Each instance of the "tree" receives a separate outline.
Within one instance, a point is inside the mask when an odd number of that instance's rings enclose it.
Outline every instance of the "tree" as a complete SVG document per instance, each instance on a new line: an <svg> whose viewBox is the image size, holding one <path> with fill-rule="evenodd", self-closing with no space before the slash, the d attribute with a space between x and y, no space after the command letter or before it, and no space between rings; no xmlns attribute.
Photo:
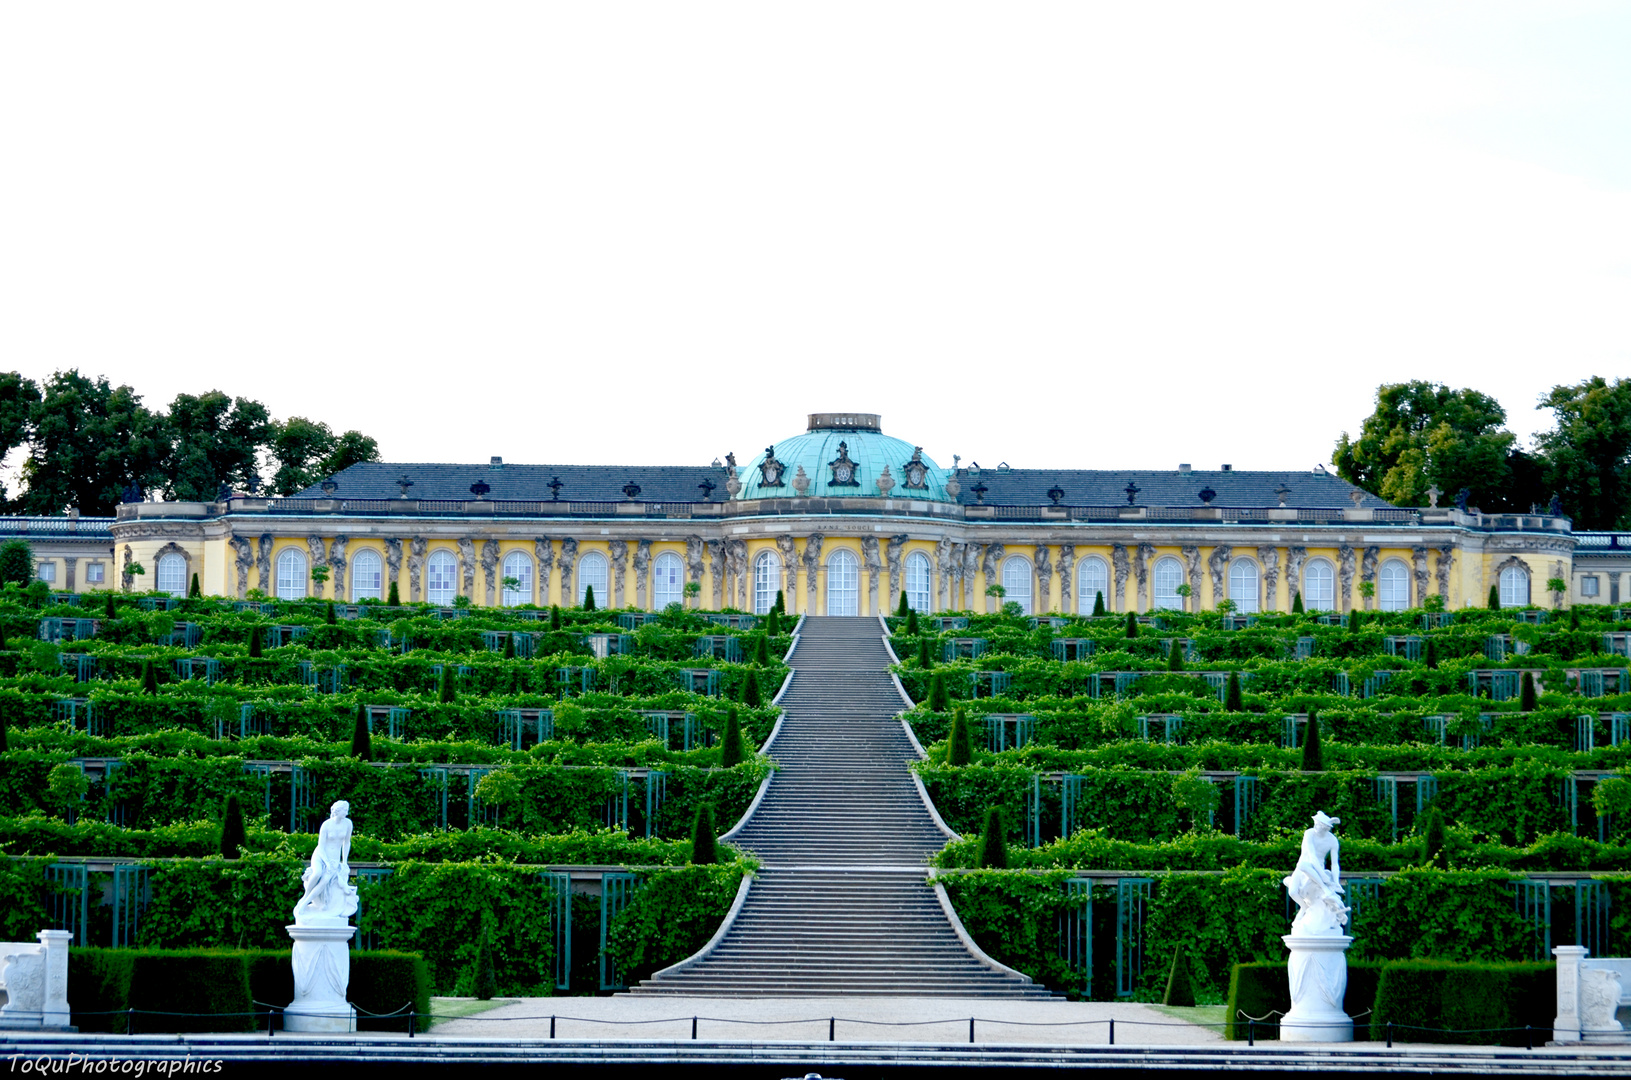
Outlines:
<svg viewBox="0 0 1631 1080"><path fill-rule="evenodd" d="M946 764L953 766L963 766L971 763L973 755L972 735L963 709L959 707L953 714L948 733L948 742Z"/></svg>
<svg viewBox="0 0 1631 1080"><path fill-rule="evenodd" d="M1001 809L994 806L989 808L983 832L979 842L976 864L980 869L1008 869L1010 864L1006 847Z"/></svg>
<svg viewBox="0 0 1631 1080"><path fill-rule="evenodd" d="M919 669L928 670L934 666L931 656L929 639L925 637L919 637L917 662Z"/></svg>
<svg viewBox="0 0 1631 1080"><path fill-rule="evenodd" d="M1125 628L1125 636L1130 639L1137 637L1139 632L1138 624L1134 612L1128 611Z"/></svg>
<svg viewBox="0 0 1631 1080"><path fill-rule="evenodd" d="M1170 1007L1191 1007L1196 1004L1189 961L1181 942L1175 949L1163 1000L1163 1004Z"/></svg>
<svg viewBox="0 0 1631 1080"><path fill-rule="evenodd" d="M394 580L389 583L387 595L386 605L390 607L400 607L401 603L398 583Z"/></svg>
<svg viewBox="0 0 1631 1080"><path fill-rule="evenodd" d="M366 704L358 703L351 743L350 756L361 761L372 761L371 728L368 710Z"/></svg>
<svg viewBox="0 0 1631 1080"><path fill-rule="evenodd" d="M1094 617L1102 616L1106 614L1103 591L1096 591L1094 605L1092 611Z"/></svg>
<svg viewBox="0 0 1631 1080"><path fill-rule="evenodd" d="M1631 527L1631 379L1620 378L1611 383L1599 376L1572 386L1554 386L1538 407L1553 410L1557 429L1537 435L1537 447L1543 452L1545 476L1577 529L1600 530Z"/></svg>
<svg viewBox="0 0 1631 1080"><path fill-rule="evenodd" d="M596 611L595 599L592 585L586 585L582 605L582 610L588 612Z"/></svg>
<svg viewBox="0 0 1631 1080"><path fill-rule="evenodd" d="M1520 687L1520 712L1533 712L1538 705L1536 688L1533 673L1529 671L1524 671Z"/></svg>
<svg viewBox="0 0 1631 1080"><path fill-rule="evenodd" d="M490 933L487 920L483 918L475 964L472 993L477 1000L485 1001L490 1000L497 994L498 990L495 967L490 940Z"/></svg>
<svg viewBox="0 0 1631 1080"><path fill-rule="evenodd" d="M262 656L262 644L263 632L261 626L250 627L247 633L247 649L249 658L258 658Z"/></svg>
<svg viewBox="0 0 1631 1080"><path fill-rule="evenodd" d="M214 501L222 485L247 486L251 478L258 476L257 458L270 445L275 427L264 404L244 398L233 398L218 389L200 395L178 394L164 419L167 448L163 463L165 499L187 501Z"/></svg>
<svg viewBox="0 0 1631 1080"><path fill-rule="evenodd" d="M945 684L943 672L937 672L931 677L929 700L931 711L944 712L949 708L949 695Z"/></svg>
<svg viewBox="0 0 1631 1080"><path fill-rule="evenodd" d="M900 598L896 613L897 617L907 618L912 610L909 605L906 592L903 590L900 595Z"/></svg>
<svg viewBox="0 0 1631 1080"><path fill-rule="evenodd" d="M28 487L16 502L22 513L56 515L73 506L91 516L113 516L126 488L144 491L156 486L162 475L161 465L169 450L165 420L142 406L140 397L128 386L112 387L105 378L89 379L72 369L54 374L44 385L39 401L30 407L30 454L20 469Z"/></svg>
<svg viewBox="0 0 1631 1080"><path fill-rule="evenodd" d="M745 758L745 752L742 732L737 709L733 705L727 712L724 731L721 743L720 762L721 767L730 767L741 763Z"/></svg>
<svg viewBox="0 0 1631 1080"><path fill-rule="evenodd" d="M910 636L917 636L920 632L918 616L916 609L909 609L907 614L906 633Z"/></svg>
<svg viewBox="0 0 1631 1080"><path fill-rule="evenodd" d="M16 539L0 545L0 584L11 583L26 586L33 580L35 573L35 561L31 546L27 541Z"/></svg>
<svg viewBox="0 0 1631 1080"><path fill-rule="evenodd" d="M227 797L224 808L219 843L219 852L224 859L236 859L240 857L241 849L247 846L247 837L244 817L238 795L234 794Z"/></svg>
<svg viewBox="0 0 1631 1080"><path fill-rule="evenodd" d="M438 692L438 702L444 704L453 703L456 699L454 668L452 664L444 663L441 670Z"/></svg>
<svg viewBox="0 0 1631 1080"><path fill-rule="evenodd" d="M562 617L560 609L558 605L552 605L550 615L550 629L553 631L558 631L562 629Z"/></svg>
<svg viewBox="0 0 1631 1080"><path fill-rule="evenodd" d="M110 590L105 593L105 597L104 618L108 620L117 618L114 597L114 593Z"/></svg>
<svg viewBox="0 0 1631 1080"><path fill-rule="evenodd" d="M1168 672L1180 672L1184 670L1184 644L1178 639L1173 639L1169 645Z"/></svg>
<svg viewBox="0 0 1631 1080"><path fill-rule="evenodd" d="M1317 710L1309 708L1302 754L1301 769L1306 772L1316 772L1323 771L1323 753L1321 744L1320 727Z"/></svg>
<svg viewBox="0 0 1631 1080"><path fill-rule="evenodd" d="M786 609L785 604L784 591L778 588L773 607L774 611L779 614L786 614Z"/></svg>
<svg viewBox="0 0 1631 1080"><path fill-rule="evenodd" d="M1347 629L1351 632L1356 632L1361 628L1362 616L1360 609L1358 607L1350 609Z"/></svg>
<svg viewBox="0 0 1631 1080"><path fill-rule="evenodd" d="M5 753L9 749L8 740L8 721L5 709L0 709L0 753Z"/></svg>
<svg viewBox="0 0 1631 1080"><path fill-rule="evenodd" d="M1244 711L1241 692L1241 686L1238 672L1231 670L1226 686L1224 705L1224 710L1230 712L1239 712Z"/></svg>
<svg viewBox="0 0 1631 1080"><path fill-rule="evenodd" d="M152 660L143 660L141 671L142 691L150 695L157 695L158 689L157 672Z"/></svg>
<svg viewBox="0 0 1631 1080"><path fill-rule="evenodd" d="M1437 648L1433 638L1429 637L1425 644L1423 657L1425 666L1429 669L1437 669L1439 665Z"/></svg>
<svg viewBox="0 0 1631 1080"><path fill-rule="evenodd" d="M0 458L4 458L10 451L23 444L28 438L31 409L40 401L40 391L35 383L16 372L0 373ZM0 488L0 498L5 495Z"/></svg>
<svg viewBox="0 0 1631 1080"><path fill-rule="evenodd" d="M776 636L781 632L780 627L780 612L773 605L766 617L766 625L765 632L766 636Z"/></svg>
<svg viewBox="0 0 1631 1080"><path fill-rule="evenodd" d="M195 571L191 576L188 594L189 599L202 597L201 589L198 575Z"/></svg>
<svg viewBox="0 0 1631 1080"><path fill-rule="evenodd" d="M1300 591L1293 592L1293 600L1291 608L1291 613L1296 614L1305 614L1305 609L1302 597Z"/></svg>
<svg viewBox="0 0 1631 1080"><path fill-rule="evenodd" d="M1421 381L1379 386L1374 411L1363 423L1357 440L1343 432L1331 457L1341 478L1388 501L1407 506L1425 506L1430 485L1452 494L1465 487L1477 496L1496 497L1505 487L1509 478L1508 453L1516 438L1504 428L1506 415L1496 400L1480 392Z"/></svg>
<svg viewBox="0 0 1631 1080"><path fill-rule="evenodd" d="M271 453L278 466L271 481L274 493L287 496L312 486L324 479L357 463L380 460L376 441L353 430L336 437L326 424L299 417L292 417L277 426L271 441Z"/></svg>
<svg viewBox="0 0 1631 1080"><path fill-rule="evenodd" d="M1501 605L1498 586L1495 584L1491 584L1487 597L1487 609L1494 611L1501 609Z"/></svg>
<svg viewBox="0 0 1631 1080"><path fill-rule="evenodd" d="M769 663L769 656L768 637L764 635L758 635L755 646L753 663L766 667Z"/></svg>
<svg viewBox="0 0 1631 1080"><path fill-rule="evenodd" d="M509 633L505 635L504 642L503 659L515 659L515 654L514 633Z"/></svg>
<svg viewBox="0 0 1631 1080"><path fill-rule="evenodd" d="M693 829L691 863L695 865L710 865L718 863L719 859L713 809L710 803L703 802L698 807Z"/></svg>
<svg viewBox="0 0 1631 1080"><path fill-rule="evenodd" d="M763 699L756 672L749 671L744 674L742 701L744 706L756 708L762 706Z"/></svg>
<svg viewBox="0 0 1631 1080"><path fill-rule="evenodd" d="M1431 807L1423 833L1423 862L1444 869L1448 869L1447 835L1442 813L1437 807Z"/></svg>

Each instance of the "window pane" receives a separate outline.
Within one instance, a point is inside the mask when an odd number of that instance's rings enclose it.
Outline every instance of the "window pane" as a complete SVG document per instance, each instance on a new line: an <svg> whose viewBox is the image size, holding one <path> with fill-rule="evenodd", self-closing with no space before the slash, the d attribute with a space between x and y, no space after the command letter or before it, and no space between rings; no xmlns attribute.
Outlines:
<svg viewBox="0 0 1631 1080"><path fill-rule="evenodd" d="M1379 568L1377 586L1378 609L1385 611L1400 611L1408 609L1410 601L1409 571L1405 564L1398 560L1388 560Z"/></svg>
<svg viewBox="0 0 1631 1080"><path fill-rule="evenodd" d="M1334 572L1331 564L1324 560L1315 560L1307 565L1304 572L1304 590L1303 595L1305 610L1334 610Z"/></svg>
<svg viewBox="0 0 1631 1080"><path fill-rule="evenodd" d="M87 575L86 579L87 583L98 584L104 582L104 564L98 562L89 564L86 571Z"/></svg>
<svg viewBox="0 0 1631 1080"><path fill-rule="evenodd" d="M1096 598L1100 595L1104 596L1106 612L1111 610L1109 591L1109 578L1108 565L1103 559L1096 557L1086 557L1079 563L1077 577L1078 611L1083 614L1090 614L1094 609Z"/></svg>
<svg viewBox="0 0 1631 1080"><path fill-rule="evenodd" d="M440 606L451 605L457 594L456 576L457 566L454 556L445 550L438 550L431 555L426 564L426 586L428 602Z"/></svg>
<svg viewBox="0 0 1631 1080"><path fill-rule="evenodd" d="M1529 605L1529 576L1524 570L1514 567L1510 567L1500 572L1499 585L1500 601L1503 607L1522 607Z"/></svg>
<svg viewBox="0 0 1631 1080"><path fill-rule="evenodd" d="M1156 562L1153 572L1153 606L1158 609L1163 608L1180 611L1183 607L1183 598L1175 591L1183 582L1183 567L1179 560L1168 556Z"/></svg>
<svg viewBox="0 0 1631 1080"><path fill-rule="evenodd" d="M533 566L532 559L520 551L515 551L506 556L502 567L501 578L514 578L518 583L514 587L506 586L502 589L501 605L506 606L515 606L532 602L533 594Z"/></svg>
<svg viewBox="0 0 1631 1080"><path fill-rule="evenodd" d="M1032 575L1030 562L1023 557L1013 556L1004 561L1002 569L1002 584L1005 592L1003 602L1018 602L1025 614L1031 614L1032 592Z"/></svg>
<svg viewBox="0 0 1631 1080"><path fill-rule="evenodd" d="M906 561L906 592L908 606L922 614L931 610L931 569L928 557L919 551L909 556Z"/></svg>
<svg viewBox="0 0 1631 1080"><path fill-rule="evenodd" d="M683 563L679 556L671 552L665 552L657 557L652 567L652 600L654 610L662 611L670 604L683 602Z"/></svg>
<svg viewBox="0 0 1631 1080"><path fill-rule="evenodd" d="M1259 609L1258 569L1255 563L1248 559L1238 559L1232 563L1229 576L1229 598L1235 602L1236 610L1243 613L1256 613Z"/></svg>
<svg viewBox="0 0 1631 1080"><path fill-rule="evenodd" d="M289 547L278 556L276 578L276 592L279 599L300 599L306 595L306 556L298 550Z"/></svg>
<svg viewBox="0 0 1631 1080"><path fill-rule="evenodd" d="M858 614L858 561L852 553L841 549L832 556L827 566L827 604L826 613L830 616L854 616Z"/></svg>
<svg viewBox="0 0 1631 1080"><path fill-rule="evenodd" d="M608 574L608 564L605 557L596 552L590 552L580 559L578 569L579 573L577 585L577 605L582 606L588 589L593 586L597 608L607 607L610 602L607 590Z"/></svg>
<svg viewBox="0 0 1631 1080"><path fill-rule="evenodd" d="M775 596L780 589L780 568L779 561L775 554L767 550L760 553L755 560L754 593L754 613L762 615L768 613L774 604Z"/></svg>

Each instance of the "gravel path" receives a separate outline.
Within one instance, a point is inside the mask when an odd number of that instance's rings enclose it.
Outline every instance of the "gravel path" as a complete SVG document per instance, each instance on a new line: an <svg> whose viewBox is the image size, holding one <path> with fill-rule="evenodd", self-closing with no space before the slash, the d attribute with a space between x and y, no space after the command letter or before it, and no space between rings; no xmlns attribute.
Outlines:
<svg viewBox="0 0 1631 1080"><path fill-rule="evenodd" d="M1075 1044L1104 1045L1108 1040L1108 1019L1116 1020L1116 1045L1202 1044L1222 1041L1220 1032L1173 1018L1142 1005L1129 1003L902 998L730 998L617 996L522 999L467 1019L438 1023L432 1037L548 1038L552 1014L556 1014L557 1038L673 1041L691 1038L692 1016L698 1016L698 1037L709 1040L827 1040L830 1017L836 1017L835 1032L838 1041L967 1042L970 1016L976 1017L975 1038L980 1043Z"/></svg>

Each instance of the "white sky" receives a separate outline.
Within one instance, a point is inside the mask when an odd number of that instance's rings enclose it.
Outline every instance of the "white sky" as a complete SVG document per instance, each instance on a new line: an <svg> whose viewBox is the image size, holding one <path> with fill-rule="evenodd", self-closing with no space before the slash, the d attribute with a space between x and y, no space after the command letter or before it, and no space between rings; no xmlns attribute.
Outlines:
<svg viewBox="0 0 1631 1080"><path fill-rule="evenodd" d="M799 432L809 410L869 410L938 459L1065 467L1309 468L1369 412L1377 383L1422 377L1495 394L1523 437L1551 423L1534 402L1551 384L1631 371L1631 3L1338 4L934 3L215 3L26 3L0 5L0 367L39 377L69 366L133 385L152 407L212 387L377 437L388 460L698 464Z"/></svg>

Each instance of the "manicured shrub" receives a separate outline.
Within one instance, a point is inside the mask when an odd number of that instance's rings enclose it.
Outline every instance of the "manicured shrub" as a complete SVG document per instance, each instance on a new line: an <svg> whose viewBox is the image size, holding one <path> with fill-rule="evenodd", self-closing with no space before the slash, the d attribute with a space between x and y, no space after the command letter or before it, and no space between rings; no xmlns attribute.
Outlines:
<svg viewBox="0 0 1631 1080"><path fill-rule="evenodd" d="M152 695L157 695L158 689L157 671L152 660L143 660L141 672L141 678L143 692Z"/></svg>
<svg viewBox="0 0 1631 1080"><path fill-rule="evenodd" d="M198 575L195 571L191 576L189 587L187 595L189 599L202 597L202 593Z"/></svg>
<svg viewBox="0 0 1631 1080"><path fill-rule="evenodd" d="M114 596L111 590L105 593L104 618L110 620L116 618L116 612Z"/></svg>
<svg viewBox="0 0 1631 1080"><path fill-rule="evenodd" d="M1436 807L1430 807L1423 832L1422 849L1423 863L1442 869L1448 868L1447 834L1442 812Z"/></svg>
<svg viewBox="0 0 1631 1080"><path fill-rule="evenodd" d="M758 708L762 706L762 697L757 673L750 671L744 674L742 685L742 702L745 707Z"/></svg>
<svg viewBox="0 0 1631 1080"><path fill-rule="evenodd" d="M1162 1003L1167 1006L1184 1007L1194 1006L1196 1002L1190 969L1190 962L1184 946L1180 944L1174 950L1170 971Z"/></svg>
<svg viewBox="0 0 1631 1080"><path fill-rule="evenodd" d="M1006 869L1010 866L1004 833L1002 813L1001 808L993 806L987 811L985 827L980 840L977 864L980 869Z"/></svg>
<svg viewBox="0 0 1631 1080"><path fill-rule="evenodd" d="M1489 588L1487 599L1487 609L1493 611L1501 609L1498 585L1492 584Z"/></svg>
<svg viewBox="0 0 1631 1080"><path fill-rule="evenodd" d="M1095 617L1102 616L1106 614L1103 591L1096 591L1092 614Z"/></svg>
<svg viewBox="0 0 1631 1080"><path fill-rule="evenodd" d="M710 803L704 802L698 808L693 829L691 861L692 865L711 865L720 862L718 851L713 809Z"/></svg>
<svg viewBox="0 0 1631 1080"><path fill-rule="evenodd" d="M1237 964L1231 969L1227 995L1225 1039L1244 1040L1248 1037L1248 1016L1261 1021L1252 1028L1254 1039L1279 1039L1278 1025L1279 1015L1291 1009L1287 963L1257 961ZM1355 1024L1354 1035L1357 1042L1368 1038L1369 1029L1364 1018L1372 1010L1381 973L1386 965L1382 963L1349 960L1347 985L1342 1009L1349 1015L1363 1017Z"/></svg>
<svg viewBox="0 0 1631 1080"><path fill-rule="evenodd" d="M1130 639L1138 637L1139 629L1135 613L1131 611L1128 611L1125 627L1125 636Z"/></svg>
<svg viewBox="0 0 1631 1080"><path fill-rule="evenodd" d="M244 818L240 801L236 793L227 797L223 812L219 848L221 856L228 859L237 859L240 855L240 849L247 845L247 839Z"/></svg>
<svg viewBox="0 0 1631 1080"><path fill-rule="evenodd" d="M405 1016L375 1019L362 1013L382 1014L395 1013L406 1007L414 1012L416 1029L422 1033L431 1010L432 981L429 965L419 952L372 951L352 952L348 999L359 1008L358 1030L406 1031L409 1020ZM292 978L289 992L292 998ZM256 998L267 1002L271 998Z"/></svg>
<svg viewBox="0 0 1631 1080"><path fill-rule="evenodd" d="M902 590L896 612L896 616L902 618L907 618L911 610L908 601L906 592Z"/></svg>
<svg viewBox="0 0 1631 1080"><path fill-rule="evenodd" d="M507 660L515 658L514 633L505 635L504 641L503 658Z"/></svg>
<svg viewBox="0 0 1631 1080"><path fill-rule="evenodd" d="M254 1021L245 954L196 950L144 950L136 953L130 972L128 1007L139 1010L135 1019L137 1031L202 1032L242 1032L254 1029ZM140 1015L142 1011L180 1015Z"/></svg>
<svg viewBox="0 0 1631 1080"><path fill-rule="evenodd" d="M1530 671L1524 671L1520 686L1520 709L1525 712L1533 712L1537 707L1537 697L1533 675Z"/></svg>
<svg viewBox="0 0 1631 1080"><path fill-rule="evenodd" d="M351 742L350 756L361 761L373 761L371 741L370 722L367 706L359 702L356 712Z"/></svg>
<svg viewBox="0 0 1631 1080"><path fill-rule="evenodd" d="M1302 597L1299 591L1293 593L1293 600L1291 608L1291 613L1296 614L1305 614L1305 609Z"/></svg>
<svg viewBox="0 0 1631 1080"><path fill-rule="evenodd" d="M16 539L0 545L0 584L15 583L21 586L28 586L34 578L35 561L31 547L27 541Z"/></svg>
<svg viewBox="0 0 1631 1080"><path fill-rule="evenodd" d="M1185 663L1184 658L1184 646L1178 639L1174 639L1169 647L1169 652L1167 670L1173 672L1180 672L1184 670Z"/></svg>
<svg viewBox="0 0 1631 1080"><path fill-rule="evenodd" d="M930 692L930 709L939 712L945 712L949 707L949 695L946 687L944 672L937 672L931 677Z"/></svg>
<svg viewBox="0 0 1631 1080"><path fill-rule="evenodd" d="M398 584L394 579L389 583L387 593L386 606L393 607L401 607L401 602Z"/></svg>
<svg viewBox="0 0 1631 1080"><path fill-rule="evenodd" d="M588 612L596 611L595 599L592 585L585 587L583 601L581 606L583 611Z"/></svg>
<svg viewBox="0 0 1631 1080"><path fill-rule="evenodd" d="M1371 1018L1371 1040L1385 1039L1390 1023L1395 1041L1522 1046L1537 1035L1544 1041L1556 1015L1556 964L1499 962L1461 963L1433 960L1397 960L1382 967Z"/></svg>
<svg viewBox="0 0 1631 1080"><path fill-rule="evenodd" d="M917 613L915 609L909 609L907 614L906 633L910 636L916 636L920 634L920 626Z"/></svg>
<svg viewBox="0 0 1631 1080"><path fill-rule="evenodd" d="M247 633L247 646L248 656L252 658L260 658L263 654L263 647L262 643L263 633L261 628L257 626L249 629Z"/></svg>
<svg viewBox="0 0 1631 1080"><path fill-rule="evenodd" d="M9 747L8 740L8 722L5 709L0 709L0 753L6 753Z"/></svg>
<svg viewBox="0 0 1631 1080"><path fill-rule="evenodd" d="M973 749L971 732L963 709L959 706L953 714L949 730L946 763L951 766L961 766L971 764L973 756Z"/></svg>
<svg viewBox="0 0 1631 1080"><path fill-rule="evenodd" d="M780 627L780 613L774 605L766 615L765 624L766 628L765 632L767 637L777 636L781 632Z"/></svg>
<svg viewBox="0 0 1631 1080"><path fill-rule="evenodd" d="M474 963L473 996L478 1000L491 1000L498 992L496 972L494 966L488 924L484 919L479 941L477 954Z"/></svg>
<svg viewBox="0 0 1631 1080"><path fill-rule="evenodd" d="M761 666L768 666L770 662L768 639L768 635L759 635L756 641L753 659L754 663ZM753 704L758 704L757 700Z"/></svg>
<svg viewBox="0 0 1631 1080"><path fill-rule="evenodd" d="M1431 670L1436 670L1439 665L1438 651L1435 640L1430 637L1426 641L1423 653L1424 666Z"/></svg>
<svg viewBox="0 0 1631 1080"><path fill-rule="evenodd" d="M777 614L782 615L786 614L786 608L783 590L778 589L774 603L773 609Z"/></svg>
<svg viewBox="0 0 1631 1080"><path fill-rule="evenodd" d="M1239 712L1244 711L1241 692L1241 687L1238 672L1231 671L1226 686L1224 705L1225 712Z"/></svg>
<svg viewBox="0 0 1631 1080"><path fill-rule="evenodd" d="M930 653L930 643L928 637L919 637L917 663L920 669L927 670L931 669L933 665Z"/></svg>
<svg viewBox="0 0 1631 1080"><path fill-rule="evenodd" d="M724 730L721 742L720 763L721 767L730 767L741 763L745 757L743 737L737 708L733 705L727 712Z"/></svg>
<svg viewBox="0 0 1631 1080"><path fill-rule="evenodd" d="M325 611L325 624L330 625L337 625L337 618L333 601L329 601L326 606Z"/></svg>
<svg viewBox="0 0 1631 1080"><path fill-rule="evenodd" d="M452 663L443 663L438 689L438 702L442 704L451 704L456 700L455 667Z"/></svg>
<svg viewBox="0 0 1631 1080"><path fill-rule="evenodd" d="M552 605L550 615L550 629L553 631L558 631L562 629L562 617L560 609L558 605Z"/></svg>
<svg viewBox="0 0 1631 1080"><path fill-rule="evenodd" d="M1350 610L1347 622L1347 627L1350 632L1356 632L1361 628L1362 620L1362 613L1357 607Z"/></svg>
<svg viewBox="0 0 1631 1080"><path fill-rule="evenodd" d="M1306 772L1324 771L1323 753L1321 743L1320 725L1317 710L1311 707L1308 712L1305 737L1302 749L1301 769Z"/></svg>

